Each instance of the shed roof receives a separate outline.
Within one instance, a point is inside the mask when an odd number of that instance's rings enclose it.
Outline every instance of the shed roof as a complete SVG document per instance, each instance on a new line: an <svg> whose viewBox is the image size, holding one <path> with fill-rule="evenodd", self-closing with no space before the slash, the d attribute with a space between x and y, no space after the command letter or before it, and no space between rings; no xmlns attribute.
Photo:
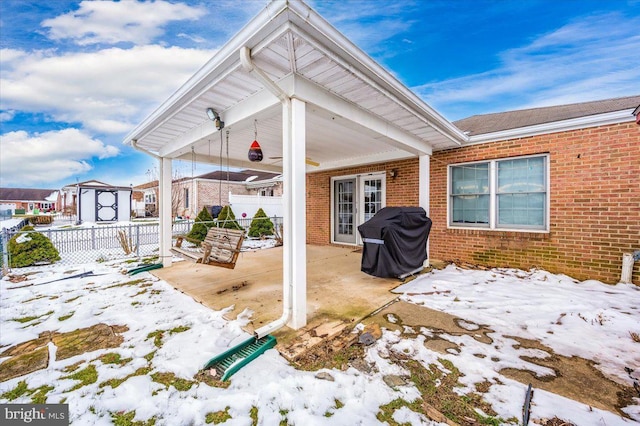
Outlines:
<svg viewBox="0 0 640 426"><path fill-rule="evenodd" d="M596 115L626 110L632 110L640 104L640 95L609 99L545 107L527 109L471 116L454 122L457 127L471 136L496 132L513 129Z"/></svg>

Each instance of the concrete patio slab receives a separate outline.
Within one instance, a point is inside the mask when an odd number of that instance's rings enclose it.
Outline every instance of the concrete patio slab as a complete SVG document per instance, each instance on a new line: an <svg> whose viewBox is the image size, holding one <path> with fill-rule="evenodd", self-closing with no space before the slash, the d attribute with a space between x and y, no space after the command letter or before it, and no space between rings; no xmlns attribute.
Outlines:
<svg viewBox="0 0 640 426"><path fill-rule="evenodd" d="M233 307L225 316L229 319L234 319L247 309L252 312L246 331L250 332L280 317L282 313L282 247L240 253L234 270L182 261L168 268L155 270L153 274L204 305L217 310ZM307 245L307 312L308 326L299 333L284 327L275 334L280 345L285 345L296 337L324 324L331 323L332 334L340 329L340 323L345 325L353 324L398 297L389 291L402 283L397 279L384 279L371 276L360 271L361 254L354 249L340 247ZM312 330L311 334L319 334Z"/></svg>

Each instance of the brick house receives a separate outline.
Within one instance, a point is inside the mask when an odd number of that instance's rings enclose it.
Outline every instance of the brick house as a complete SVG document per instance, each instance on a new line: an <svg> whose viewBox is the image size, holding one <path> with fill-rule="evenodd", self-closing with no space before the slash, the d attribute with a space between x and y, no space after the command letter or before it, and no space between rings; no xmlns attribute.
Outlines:
<svg viewBox="0 0 640 426"><path fill-rule="evenodd" d="M174 216L187 217L193 218L201 211L203 207L224 206L229 204L229 194L240 195L251 195L278 196L282 194L282 181L279 174L246 169L239 171L230 171L228 175L226 171L214 171L191 178L174 179L172 183L172 212ZM145 201L145 210L152 216L157 215L157 205L159 184L157 180L134 187L135 198Z"/></svg>
<svg viewBox="0 0 640 426"><path fill-rule="evenodd" d="M357 227L385 206L421 206L434 221L427 250L431 258L497 266L541 267L583 278L595 278L614 283L620 276L622 253L640 249L638 199L640 130L631 114L640 103L640 96L598 102L485 115L451 123L345 37L304 2L273 1L232 38L200 70L125 137L124 143L159 159L161 205L160 212L160 257L164 267L171 267L171 216L169 207L172 161L193 159L216 164L221 158L210 155L211 140L229 138L226 162L232 167L255 168L283 175L283 295L283 318L256 331L259 337L284 324L296 329L306 325L306 244L360 245ZM260 130L260 143L265 158L260 164L247 161L247 153L257 126Z"/></svg>
<svg viewBox="0 0 640 426"><path fill-rule="evenodd" d="M0 188L0 205L3 210L23 210L27 213L33 212L34 210L45 211L55 211L58 207L58 191L51 189L17 188Z"/></svg>
<svg viewBox="0 0 640 426"><path fill-rule="evenodd" d="M640 249L640 127L634 123L634 108L640 104L640 95L608 100L475 116L453 123L469 135L469 142L458 148L435 151L431 159L429 215L433 222L429 243L429 258L489 266L511 267L527 269L537 267L583 279L591 278L613 283L619 281L622 254ZM364 187L376 178L384 191L377 206L417 206L419 190L418 161L414 159L308 174L307 241L314 244L359 244L357 233L349 233L351 240L347 241L336 231L336 183L351 182L356 186L356 210L365 211L369 201ZM332 222L329 227L318 227L311 224ZM633 275L637 284L639 268L637 264ZM356 225L366 218L354 219Z"/></svg>
<svg viewBox="0 0 640 426"><path fill-rule="evenodd" d="M453 123L469 134L471 143L466 147L435 152L431 169L431 217L434 222L434 230L430 243L431 254L436 258L494 266L505 266L528 269L536 267L555 272L565 273L580 280L595 279L610 283L619 282L622 253L640 250L640 127L636 125L632 112L640 103L640 95L622 98L470 117ZM451 217L452 199L458 197L451 186L452 175L463 170L458 165L471 165L473 173L486 166L495 167L496 175L488 192L492 202L490 224L480 225L458 223ZM540 188L527 187L509 193L507 186L517 180L540 181ZM526 191L536 191L541 204L522 194ZM635 264L634 283L640 284L640 264ZM529 173L526 179L514 177L521 170ZM525 225L515 226L516 221Z"/></svg>

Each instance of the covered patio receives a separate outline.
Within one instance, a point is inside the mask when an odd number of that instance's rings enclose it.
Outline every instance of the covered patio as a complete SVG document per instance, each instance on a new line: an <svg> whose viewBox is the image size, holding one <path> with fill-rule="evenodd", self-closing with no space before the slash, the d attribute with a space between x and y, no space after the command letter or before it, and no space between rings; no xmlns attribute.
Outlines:
<svg viewBox="0 0 640 426"><path fill-rule="evenodd" d="M171 196L172 160L176 159L222 165L226 167L258 169L283 173L284 243L281 252L281 268L274 272L274 280L281 285L281 317L256 329L255 334L260 338L286 325L293 329L304 327L309 319L307 314L318 311L310 294L315 249L307 249L307 226L331 227L336 219L334 213L323 223L308 224L306 216L309 197L306 188L306 174L412 158L419 158L419 206L429 211L429 160L432 150L459 146L467 137L339 32L302 1L273 0L190 79L127 136L125 142L158 159L160 166L160 257L166 269L161 273L180 276L179 270L184 267L193 275L198 268L172 264ZM250 162L246 156L254 139L259 141L264 155L261 162ZM230 277L237 272L223 270L215 273ZM360 275L359 265L355 263L349 269ZM333 302L340 297L337 293L328 300ZM274 319L270 313L263 318ZM250 264L248 259L238 264Z"/></svg>
<svg viewBox="0 0 640 426"><path fill-rule="evenodd" d="M251 333L263 326L280 318L283 294L282 283L283 266L282 257L282 247L261 250L242 252L234 270L230 270L199 264L195 265L187 261L174 263L172 267L157 270L153 273L180 291L190 296L200 303L215 310L229 309L224 316L228 319L234 320L245 315L248 319L245 330ZM343 247L308 245L306 249L307 263L307 330L314 330L314 337L322 339L341 332L347 326L354 325L367 316L398 297L389 291L401 284L400 280L373 277L360 271L361 254L358 250ZM296 354L293 345L303 350L309 345L308 339L294 339L301 335L288 328L282 328L274 333L278 340L282 353L286 355L288 350L293 358Z"/></svg>

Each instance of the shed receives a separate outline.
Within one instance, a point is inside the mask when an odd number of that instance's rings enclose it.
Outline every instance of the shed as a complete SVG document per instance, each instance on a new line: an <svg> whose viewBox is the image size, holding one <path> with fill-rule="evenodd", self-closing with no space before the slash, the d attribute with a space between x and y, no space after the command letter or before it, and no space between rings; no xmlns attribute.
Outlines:
<svg viewBox="0 0 640 426"><path fill-rule="evenodd" d="M78 200L76 213L78 222L109 222L128 221L131 219L132 206L132 187L118 187L105 184L99 185L95 184L89 185L78 184L77 188L77 198Z"/></svg>

